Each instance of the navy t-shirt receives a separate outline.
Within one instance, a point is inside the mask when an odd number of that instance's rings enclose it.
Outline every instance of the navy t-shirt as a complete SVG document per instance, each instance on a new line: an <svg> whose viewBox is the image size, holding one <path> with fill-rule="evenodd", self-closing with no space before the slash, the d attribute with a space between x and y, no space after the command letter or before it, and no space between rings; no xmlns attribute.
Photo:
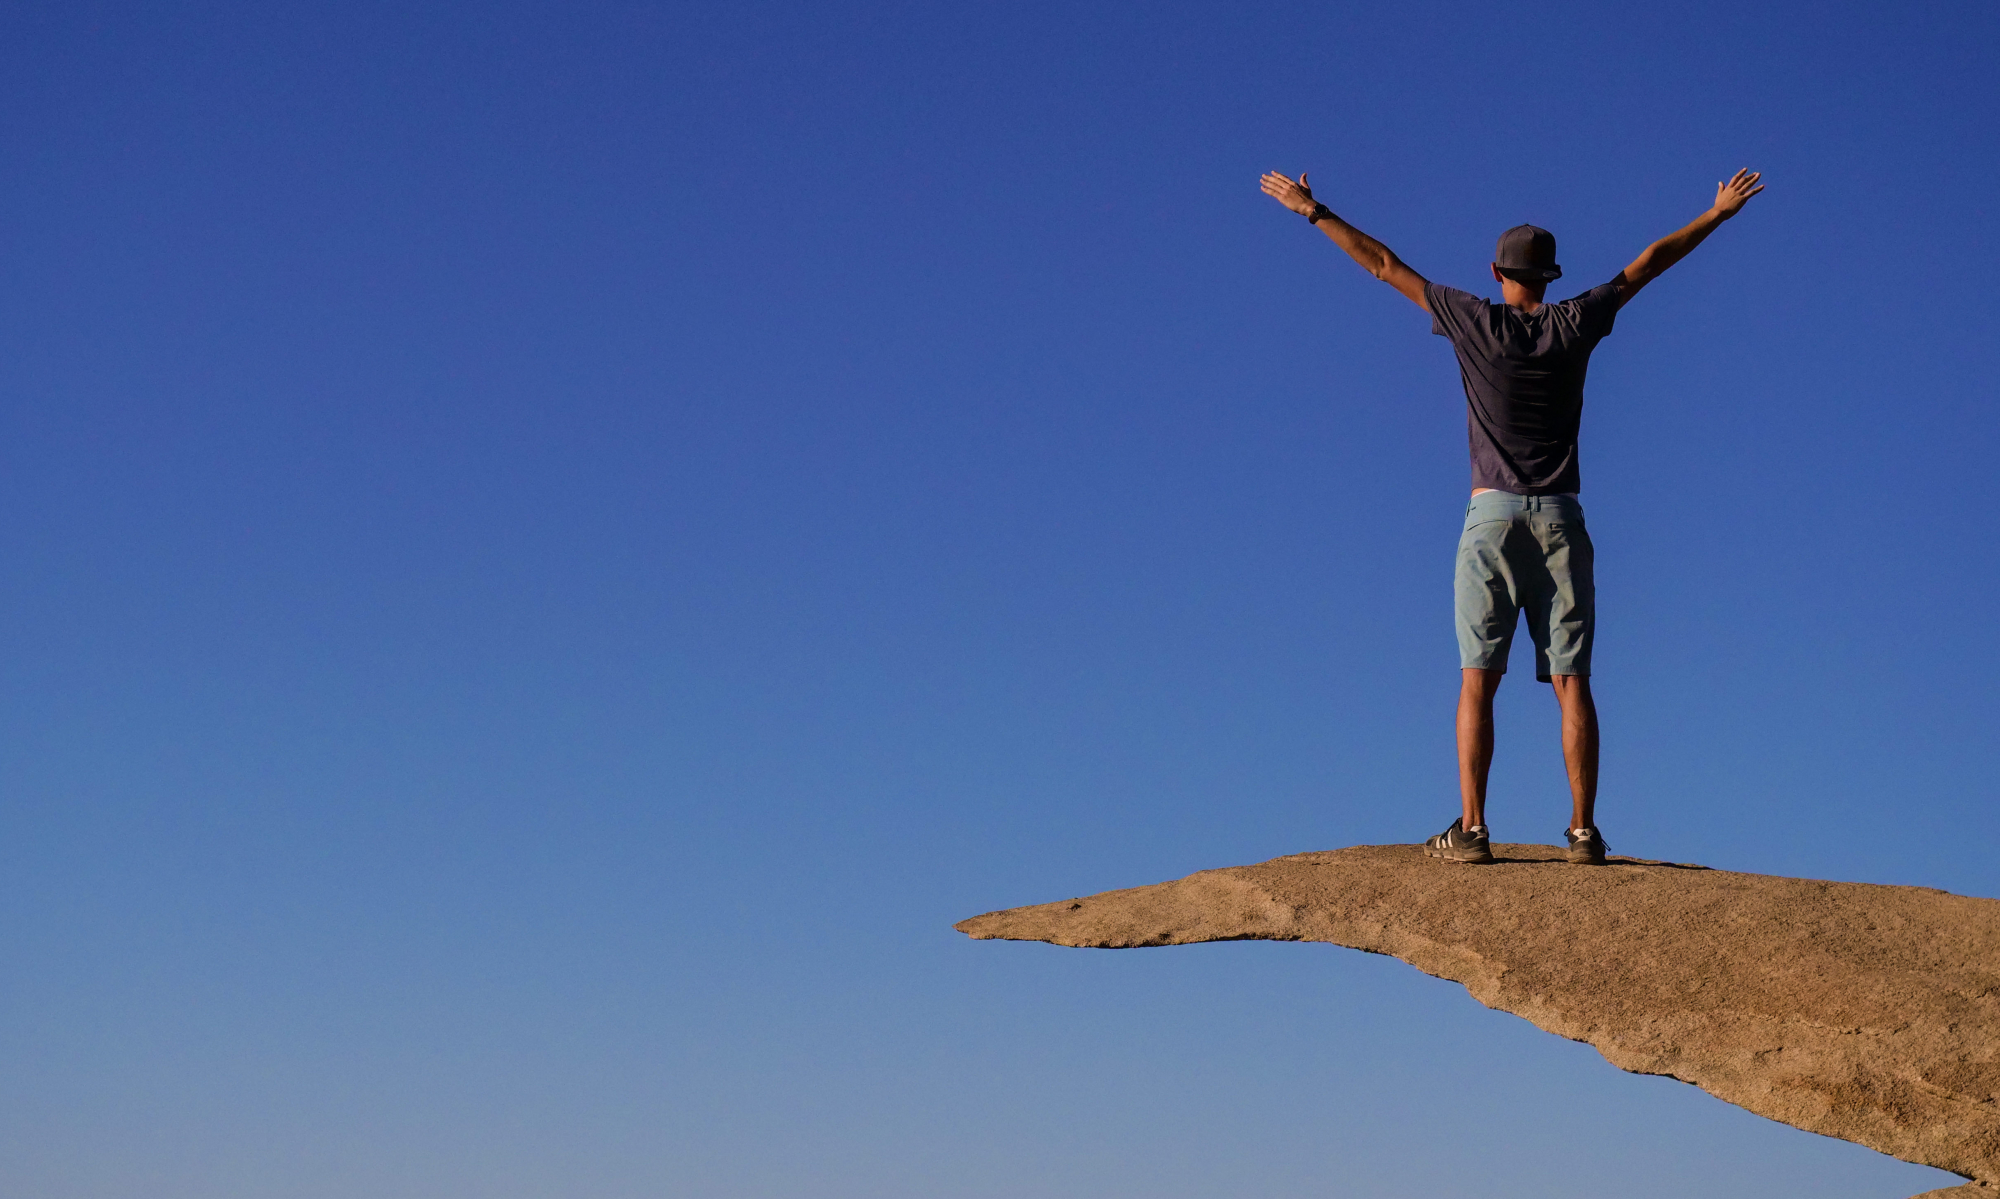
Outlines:
<svg viewBox="0 0 2000 1199"><path fill-rule="evenodd" d="M1589 355L1599 341L1611 332L1619 304L1619 288L1609 283L1559 303L1544 304L1531 314L1432 282L1424 290L1435 334L1450 338L1459 360L1467 400L1473 488L1491 488L1524 496L1579 492L1577 442Z"/></svg>

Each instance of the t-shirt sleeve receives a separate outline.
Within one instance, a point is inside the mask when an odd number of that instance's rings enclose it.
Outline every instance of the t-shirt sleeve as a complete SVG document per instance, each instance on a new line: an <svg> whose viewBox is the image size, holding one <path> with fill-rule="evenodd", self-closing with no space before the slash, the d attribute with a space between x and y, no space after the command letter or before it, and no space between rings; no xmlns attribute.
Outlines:
<svg viewBox="0 0 2000 1199"><path fill-rule="evenodd" d="M1468 293L1430 281L1425 288L1426 303L1433 317L1433 334L1459 341L1468 329L1476 313L1483 313L1487 301Z"/></svg>
<svg viewBox="0 0 2000 1199"><path fill-rule="evenodd" d="M1594 339L1599 339L1611 333L1621 302L1621 289L1616 283L1607 283L1583 293L1578 299L1580 311L1580 327Z"/></svg>

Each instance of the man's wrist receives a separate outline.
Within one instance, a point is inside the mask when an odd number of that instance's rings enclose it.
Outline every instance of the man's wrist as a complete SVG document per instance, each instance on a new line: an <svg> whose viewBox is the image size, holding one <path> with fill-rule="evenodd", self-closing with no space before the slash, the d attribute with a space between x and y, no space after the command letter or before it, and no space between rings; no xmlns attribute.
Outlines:
<svg viewBox="0 0 2000 1199"><path fill-rule="evenodd" d="M1310 224L1316 225L1319 221L1333 216L1332 211L1323 203L1315 202L1312 208L1303 214Z"/></svg>

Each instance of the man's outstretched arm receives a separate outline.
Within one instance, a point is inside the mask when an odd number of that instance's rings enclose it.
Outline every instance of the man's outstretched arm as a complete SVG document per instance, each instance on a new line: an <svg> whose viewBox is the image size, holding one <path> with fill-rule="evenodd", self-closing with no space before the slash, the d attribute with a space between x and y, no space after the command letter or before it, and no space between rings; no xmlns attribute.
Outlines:
<svg viewBox="0 0 2000 1199"><path fill-rule="evenodd" d="M1262 190L1295 213L1309 217L1317 211L1323 213L1314 223L1333 241L1369 273L1389 284L1428 312L1424 293L1427 281L1404 263L1382 243L1350 225L1314 200L1304 173L1295 181L1280 173L1272 172L1262 176Z"/></svg>
<svg viewBox="0 0 2000 1199"><path fill-rule="evenodd" d="M1621 288L1620 303L1628 302L1640 289L1688 254L1722 223L1736 215L1750 198L1762 190L1760 172L1738 171L1730 180L1719 184L1714 205L1692 223L1652 244L1610 283Z"/></svg>

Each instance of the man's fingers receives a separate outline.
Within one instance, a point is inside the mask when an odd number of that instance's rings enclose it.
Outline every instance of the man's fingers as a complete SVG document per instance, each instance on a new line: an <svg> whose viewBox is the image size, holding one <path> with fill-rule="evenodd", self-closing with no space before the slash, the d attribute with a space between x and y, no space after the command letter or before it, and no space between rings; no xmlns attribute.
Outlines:
<svg viewBox="0 0 2000 1199"><path fill-rule="evenodd" d="M1719 195L1726 195L1740 202L1762 190L1760 172L1751 172L1746 168L1736 173L1727 183L1718 183Z"/></svg>

